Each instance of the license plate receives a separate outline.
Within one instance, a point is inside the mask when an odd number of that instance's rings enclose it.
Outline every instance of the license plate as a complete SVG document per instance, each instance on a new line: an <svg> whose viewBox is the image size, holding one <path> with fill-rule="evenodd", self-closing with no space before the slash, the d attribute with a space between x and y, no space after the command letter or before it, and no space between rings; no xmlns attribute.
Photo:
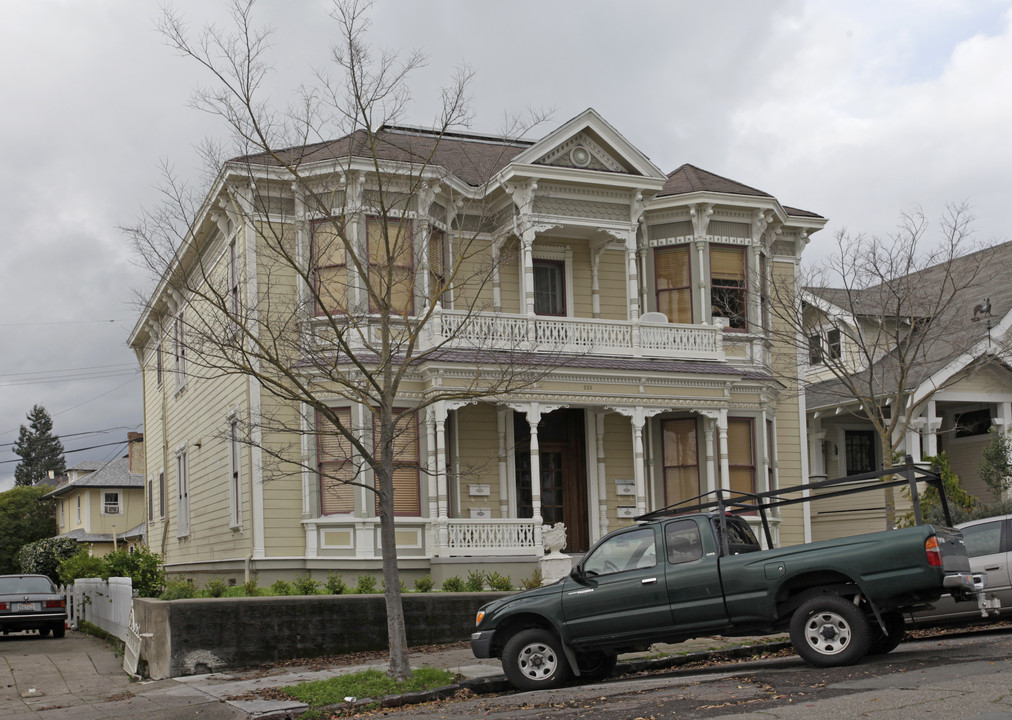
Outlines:
<svg viewBox="0 0 1012 720"><path fill-rule="evenodd" d="M39 608L37 603L18 603L15 608L15 611L20 612L37 612Z"/></svg>

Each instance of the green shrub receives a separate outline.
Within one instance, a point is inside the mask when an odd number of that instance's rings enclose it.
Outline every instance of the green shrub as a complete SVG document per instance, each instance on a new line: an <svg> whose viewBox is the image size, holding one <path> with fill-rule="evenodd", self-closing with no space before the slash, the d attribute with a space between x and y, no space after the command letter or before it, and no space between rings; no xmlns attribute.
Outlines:
<svg viewBox="0 0 1012 720"><path fill-rule="evenodd" d="M465 583L460 577L455 575L445 580L442 584L442 590L445 592L463 592L465 589Z"/></svg>
<svg viewBox="0 0 1012 720"><path fill-rule="evenodd" d="M493 571L485 575L485 580L489 588L494 591L509 591L514 590L511 577L501 575L498 571Z"/></svg>
<svg viewBox="0 0 1012 720"><path fill-rule="evenodd" d="M319 593L321 585L317 580L313 580L308 573L302 576L298 576L292 583L295 594L300 595L314 595Z"/></svg>
<svg viewBox="0 0 1012 720"><path fill-rule="evenodd" d="M230 598L243 597L247 596L244 584L235 584L237 585L227 586L222 594L222 597Z"/></svg>
<svg viewBox="0 0 1012 720"><path fill-rule="evenodd" d="M65 584L69 584L80 578L98 578L103 576L105 569L105 564L102 558L94 557L85 549L81 549L74 555L62 561L59 567L59 578Z"/></svg>
<svg viewBox="0 0 1012 720"><path fill-rule="evenodd" d="M294 594L294 590L292 584L282 579L278 579L269 587L269 594L277 596L289 596Z"/></svg>
<svg viewBox="0 0 1012 720"><path fill-rule="evenodd" d="M376 580L372 575L362 575L357 578L355 593L360 594L372 594L378 592Z"/></svg>
<svg viewBox="0 0 1012 720"><path fill-rule="evenodd" d="M414 580L414 587L416 592L425 593L430 592L434 586L434 582L429 574L425 576Z"/></svg>
<svg viewBox="0 0 1012 720"><path fill-rule="evenodd" d="M77 554L82 547L75 540L68 538L50 537L24 545L17 553L17 561L20 567L20 572L26 574L40 574L49 576L56 583L60 582L59 572L61 563Z"/></svg>
<svg viewBox="0 0 1012 720"><path fill-rule="evenodd" d="M344 594L348 589L343 577L332 571L328 575L324 585L327 593L336 595L339 594Z"/></svg>
<svg viewBox="0 0 1012 720"><path fill-rule="evenodd" d="M464 585L464 590L468 592L479 592L484 589L485 581L485 575L483 571L477 570L470 570Z"/></svg>
<svg viewBox="0 0 1012 720"><path fill-rule="evenodd" d="M262 595L263 592L258 583L258 575L254 573L250 575L250 577L247 581L243 583L243 587L244 595L250 597L256 597Z"/></svg>
<svg viewBox="0 0 1012 720"><path fill-rule="evenodd" d="M218 598L223 597L228 590L228 586L225 580L218 578L212 578L207 581L201 594L206 597L213 598Z"/></svg>
<svg viewBox="0 0 1012 720"><path fill-rule="evenodd" d="M536 568L531 576L530 576L521 580L521 588L527 590L540 587L543 581L543 576L540 568Z"/></svg>
<svg viewBox="0 0 1012 720"><path fill-rule="evenodd" d="M169 600L186 599L195 597L197 593L197 589L192 580L184 578L172 578L166 582L164 590L157 598L161 600Z"/></svg>
<svg viewBox="0 0 1012 720"><path fill-rule="evenodd" d="M145 546L136 546L127 550L118 550L103 557L106 567L106 571L102 577L131 577L133 589L138 592L140 597L159 597L166 583L166 576L162 564L161 556L152 552Z"/></svg>

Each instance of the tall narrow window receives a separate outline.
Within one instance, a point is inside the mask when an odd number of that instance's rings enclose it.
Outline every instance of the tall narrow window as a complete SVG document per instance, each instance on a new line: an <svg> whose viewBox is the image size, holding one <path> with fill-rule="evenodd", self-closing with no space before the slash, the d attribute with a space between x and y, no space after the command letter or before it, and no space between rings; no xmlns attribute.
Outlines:
<svg viewBox="0 0 1012 720"><path fill-rule="evenodd" d="M445 281L445 233L439 230L434 229L430 232L428 244L429 284L429 294L433 303L438 302L445 306L447 301L447 293L443 292Z"/></svg>
<svg viewBox="0 0 1012 720"><path fill-rule="evenodd" d="M325 515L353 513L355 506L354 492L355 486L348 484L356 480L356 469L353 460L353 447L349 440L334 429L326 419L318 412L317 417L317 438L318 468L320 480L321 514ZM341 408L332 411L346 428L351 428L351 409Z"/></svg>
<svg viewBox="0 0 1012 720"><path fill-rule="evenodd" d="M772 420L766 420L766 427L767 466L767 486L763 490L768 491L774 490L776 486L774 474L775 470L774 439L773 435L774 429L774 425Z"/></svg>
<svg viewBox="0 0 1012 720"><path fill-rule="evenodd" d="M186 384L186 355L185 332L184 315L182 310L176 317L174 323L174 368L176 391L181 390Z"/></svg>
<svg viewBox="0 0 1012 720"><path fill-rule="evenodd" d="M566 296L565 279L565 262L537 259L533 259L534 289L534 309L536 314L543 315L565 316L567 312L565 300Z"/></svg>
<svg viewBox="0 0 1012 720"><path fill-rule="evenodd" d="M413 313L413 257L411 221L391 218L371 218L367 219L370 297L370 311L409 315Z"/></svg>
<svg viewBox="0 0 1012 720"><path fill-rule="evenodd" d="M818 331L811 333L808 337L808 345L809 365L816 365L822 364L824 359L823 354L823 350L822 337Z"/></svg>
<svg viewBox="0 0 1012 720"><path fill-rule="evenodd" d="M156 385L160 388L163 382L163 358L161 342L160 341L156 349Z"/></svg>
<svg viewBox="0 0 1012 720"><path fill-rule="evenodd" d="M166 511L166 493L165 474L164 470L160 470L158 478L159 492L159 518L164 519Z"/></svg>
<svg viewBox="0 0 1012 720"><path fill-rule="evenodd" d="M176 458L177 486L177 537L187 537L190 533L190 509L189 496L187 451L185 447L177 451Z"/></svg>
<svg viewBox="0 0 1012 720"><path fill-rule="evenodd" d="M147 483L147 520L151 521L154 517L154 478L149 476ZM62 509L62 503L61 505L61 511Z"/></svg>
<svg viewBox="0 0 1012 720"><path fill-rule="evenodd" d="M769 332L771 319L770 314L769 291L769 284L767 258L765 254L759 255L759 275L760 297L760 320L761 326L764 332Z"/></svg>
<svg viewBox="0 0 1012 720"><path fill-rule="evenodd" d="M229 423L230 440L229 445L229 492L230 514L230 527L239 527L241 523L241 494L240 471L240 435L239 422L237 418L232 418Z"/></svg>
<svg viewBox="0 0 1012 720"><path fill-rule="evenodd" d="M662 420L665 505L670 505L694 498L700 494L700 486L696 418L681 418Z"/></svg>
<svg viewBox="0 0 1012 720"><path fill-rule="evenodd" d="M711 312L713 317L726 318L729 328L747 330L747 293L745 247L710 246Z"/></svg>
<svg viewBox="0 0 1012 720"><path fill-rule="evenodd" d="M76 499L76 522L80 524L82 519L81 502L81 496L79 493Z"/></svg>
<svg viewBox="0 0 1012 720"><path fill-rule="evenodd" d="M314 222L312 228L312 255L315 269L314 278L317 297L315 312L317 316L329 314L342 314L348 312L348 275L346 261L345 229L342 218L327 218Z"/></svg>
<svg viewBox="0 0 1012 720"><path fill-rule="evenodd" d="M827 353L829 358L835 360L841 358L842 352L841 331L837 328L828 330L827 335Z"/></svg>
<svg viewBox="0 0 1012 720"><path fill-rule="evenodd" d="M393 480L394 494L393 499L395 516L408 516L415 517L421 515L420 500L418 429L417 415L412 415L409 419L401 423L393 440ZM374 422L374 444L379 442L379 428ZM374 445L374 453L379 456L380 448ZM404 410L395 408L394 413L400 413Z"/></svg>
<svg viewBox="0 0 1012 720"><path fill-rule="evenodd" d="M730 489L736 492L755 493L755 452L753 426L753 420L749 418L733 418L728 418L728 429L727 433L730 474Z"/></svg>
<svg viewBox="0 0 1012 720"><path fill-rule="evenodd" d="M229 296L229 310L232 316L232 320L233 324L237 324L239 320L240 304L240 293L239 280L237 239L234 238L229 244L228 276Z"/></svg>
<svg viewBox="0 0 1012 720"><path fill-rule="evenodd" d="M671 323L692 323L692 314L691 269L689 245L683 245L656 249L654 256L657 311L665 314Z"/></svg>

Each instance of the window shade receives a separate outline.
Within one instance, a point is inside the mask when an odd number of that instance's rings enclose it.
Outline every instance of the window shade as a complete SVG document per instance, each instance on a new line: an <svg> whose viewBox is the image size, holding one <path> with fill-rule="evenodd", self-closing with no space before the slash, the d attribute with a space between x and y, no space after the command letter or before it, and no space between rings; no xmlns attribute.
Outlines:
<svg viewBox="0 0 1012 720"><path fill-rule="evenodd" d="M317 414L317 439L319 466L321 502L321 511L323 515L343 513L350 513L354 511L354 486L347 484L355 479L355 465L353 461L353 449L350 441L335 430L328 427L329 423ZM351 428L351 413L349 408L334 411L344 426Z"/></svg>
<svg viewBox="0 0 1012 720"><path fill-rule="evenodd" d="M731 281L744 284L745 278L745 269L744 248L711 247L710 252L711 280Z"/></svg>

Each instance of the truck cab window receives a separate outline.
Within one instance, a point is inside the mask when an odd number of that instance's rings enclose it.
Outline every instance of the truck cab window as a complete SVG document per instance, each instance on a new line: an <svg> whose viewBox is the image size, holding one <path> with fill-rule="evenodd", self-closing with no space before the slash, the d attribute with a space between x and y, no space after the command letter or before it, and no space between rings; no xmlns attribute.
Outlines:
<svg viewBox="0 0 1012 720"><path fill-rule="evenodd" d="M689 521L670 522L665 529L665 539L668 562L675 565L700 559L703 554L699 532L695 522Z"/></svg>
<svg viewBox="0 0 1012 720"><path fill-rule="evenodd" d="M652 567L657 563L653 528L644 528L613 536L596 548L583 564L583 570L588 575L605 575L628 570Z"/></svg>

